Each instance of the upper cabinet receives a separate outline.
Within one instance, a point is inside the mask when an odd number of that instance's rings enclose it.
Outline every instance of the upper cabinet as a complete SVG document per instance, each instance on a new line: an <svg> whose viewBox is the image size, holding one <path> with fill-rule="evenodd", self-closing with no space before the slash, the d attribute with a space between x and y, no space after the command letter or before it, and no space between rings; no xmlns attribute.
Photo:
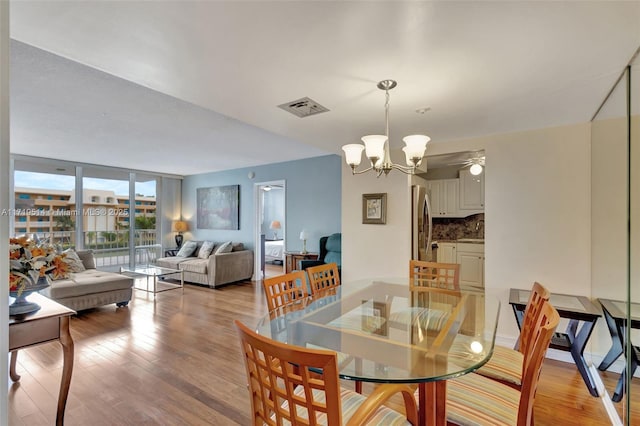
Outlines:
<svg viewBox="0 0 640 426"><path fill-rule="evenodd" d="M484 212L484 172L478 175L472 175L468 169L462 169L459 174L459 209L464 211L467 210L474 210L480 212ZM473 214L475 212L469 212L469 214Z"/></svg>
<svg viewBox="0 0 640 426"><path fill-rule="evenodd" d="M450 179L428 180L428 189L430 197L432 217L446 217L457 218L464 217L479 213L484 213L484 173L477 176L472 175L468 170L461 170L459 179Z"/></svg>
<svg viewBox="0 0 640 426"><path fill-rule="evenodd" d="M430 197L432 217L460 217L458 205L459 205L459 179L430 180L428 189Z"/></svg>

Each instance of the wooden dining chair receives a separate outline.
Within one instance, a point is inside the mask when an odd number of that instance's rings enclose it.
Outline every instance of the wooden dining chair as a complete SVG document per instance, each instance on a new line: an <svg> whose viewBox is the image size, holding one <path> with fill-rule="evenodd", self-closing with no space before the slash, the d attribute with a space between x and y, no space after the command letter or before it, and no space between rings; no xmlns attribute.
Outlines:
<svg viewBox="0 0 640 426"><path fill-rule="evenodd" d="M544 286L537 282L535 282L532 287L525 311L521 332L515 349L508 348L503 346L496 345L492 356L488 362L475 372L482 375L501 382L517 389L521 388L525 354L529 352L531 347L534 343L534 333L538 318L542 311L542 307L544 303L549 301L550 293Z"/></svg>
<svg viewBox="0 0 640 426"><path fill-rule="evenodd" d="M340 286L340 280L337 263L329 263L311 267L306 269L309 279L312 295L322 291Z"/></svg>
<svg viewBox="0 0 640 426"><path fill-rule="evenodd" d="M434 287L452 290L459 290L460 265L452 263L444 263L421 261L411 259L409 265L409 274L411 291L424 287Z"/></svg>
<svg viewBox="0 0 640 426"><path fill-rule="evenodd" d="M402 425L417 424L417 409L411 388L407 385L387 384L379 386L367 397L340 387L337 363L337 353L330 351L298 347L274 341L254 332L236 319L234 322L239 335L249 384L253 425L280 425L284 424L299 425L362 425L367 424ZM404 397L406 416L383 405L390 397L398 393Z"/></svg>
<svg viewBox="0 0 640 426"><path fill-rule="evenodd" d="M542 306L533 328L531 336L531 343L524 357L524 365L521 390L518 390L476 373L472 373L447 381L447 423L457 425L478 425L495 426L499 425L528 426L533 425L533 406L541 369L545 355L560 319L558 311L546 300Z"/></svg>
<svg viewBox="0 0 640 426"><path fill-rule="evenodd" d="M292 303L296 300L309 295L306 282L306 275L304 271L295 271L293 272L263 279L263 285L267 301L268 310L271 312L278 308Z"/></svg>

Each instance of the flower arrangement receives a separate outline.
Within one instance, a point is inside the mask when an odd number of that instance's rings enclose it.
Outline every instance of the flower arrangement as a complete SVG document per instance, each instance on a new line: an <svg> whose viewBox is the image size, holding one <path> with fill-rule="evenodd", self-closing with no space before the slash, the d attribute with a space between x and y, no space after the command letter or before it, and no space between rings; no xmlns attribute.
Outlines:
<svg viewBox="0 0 640 426"><path fill-rule="evenodd" d="M54 279L64 278L69 275L69 265L65 260L66 254L58 254L53 246L49 245L39 245L23 236L22 238L10 238L9 247L9 287L10 291L16 291L19 297L24 290L31 286L35 286L40 277L45 277L50 276Z"/></svg>

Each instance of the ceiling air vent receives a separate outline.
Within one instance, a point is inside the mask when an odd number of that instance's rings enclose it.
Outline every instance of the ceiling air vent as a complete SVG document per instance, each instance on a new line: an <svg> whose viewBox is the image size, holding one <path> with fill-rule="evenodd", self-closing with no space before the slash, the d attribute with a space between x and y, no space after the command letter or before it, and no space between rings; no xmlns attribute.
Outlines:
<svg viewBox="0 0 640 426"><path fill-rule="evenodd" d="M329 111L330 110L321 105L308 97L305 97L300 99L290 102L284 104L278 105L278 107L295 115L301 118Z"/></svg>

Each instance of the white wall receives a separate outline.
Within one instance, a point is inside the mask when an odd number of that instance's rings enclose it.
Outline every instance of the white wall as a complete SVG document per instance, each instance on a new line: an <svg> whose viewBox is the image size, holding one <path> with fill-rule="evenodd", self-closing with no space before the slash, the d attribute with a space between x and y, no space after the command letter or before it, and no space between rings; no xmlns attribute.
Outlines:
<svg viewBox="0 0 640 426"><path fill-rule="evenodd" d="M479 149L486 150L485 213L485 286L500 293L502 304L498 333L500 338L514 338L519 334L508 300L510 287L529 288L536 279L554 292L581 295L590 295L590 137L589 122L578 125L538 130L429 145L427 155L433 155ZM369 276L405 275L410 255L410 234L409 191L406 176L394 171L387 177L351 176L348 167L343 166L343 281ZM389 192L391 212L386 226L361 224L360 195L368 192Z"/></svg>
<svg viewBox="0 0 640 426"><path fill-rule="evenodd" d="M408 276L408 261L411 256L411 221L410 176L394 170L387 176L376 178L374 173L370 172L360 175L352 176L350 167L342 161L342 281L346 283L353 280L369 277L393 277ZM387 204L386 225L362 224L362 195L369 193L387 193ZM396 155L392 158L405 158Z"/></svg>

